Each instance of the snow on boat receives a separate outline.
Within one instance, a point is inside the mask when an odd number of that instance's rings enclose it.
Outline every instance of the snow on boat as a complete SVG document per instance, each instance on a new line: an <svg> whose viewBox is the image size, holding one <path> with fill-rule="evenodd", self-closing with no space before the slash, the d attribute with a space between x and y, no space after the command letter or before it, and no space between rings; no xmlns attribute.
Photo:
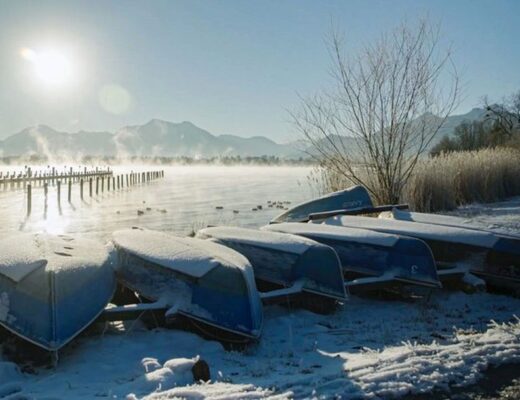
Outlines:
<svg viewBox="0 0 520 400"><path fill-rule="evenodd" d="M354 228L367 229L383 233L408 236L424 240L432 250L437 263L460 264L465 264L471 272L481 277L494 286L505 288L517 288L520 283L520 250L519 241L513 238L485 231L459 228L450 226L428 224L422 223L381 218L375 218L349 215L330 217L324 220L323 224Z"/></svg>
<svg viewBox="0 0 520 400"><path fill-rule="evenodd" d="M267 283L287 288L294 288L301 285L301 290L295 290L294 294L304 292L332 299L343 300L347 297L340 263L337 255L333 249L317 242L299 236L253 229L230 227L212 227L199 230L197 237L204 239L208 239L231 248L243 254L251 263L254 269L255 279L261 283ZM272 293L267 292L261 294L263 298L268 298Z"/></svg>
<svg viewBox="0 0 520 400"><path fill-rule="evenodd" d="M55 236L43 234L21 234L0 240L0 325L33 344L50 351L57 351L81 332L95 319L100 315L114 293L115 287L115 276L107 248L94 241L63 236Z"/></svg>
<svg viewBox="0 0 520 400"><path fill-rule="evenodd" d="M338 254L345 274L349 279L362 277L379 278L370 280L372 284L383 283L398 283L430 287L440 287L434 259L430 249L423 241L412 238L380 233L363 229L337 227L317 224L291 223L281 223L264 226L264 230L281 232L303 236L332 247ZM360 284L365 282L359 279Z"/></svg>
<svg viewBox="0 0 520 400"><path fill-rule="evenodd" d="M474 224L465 218L461 217L447 215L413 212L406 210L392 209L391 211L387 211L379 213L379 218L386 218L398 220L423 223L436 225L449 226L459 228L483 231L509 238L519 240L518 244L520 247L520 235L516 235L511 233L505 233L485 227Z"/></svg>
<svg viewBox="0 0 520 400"><path fill-rule="evenodd" d="M200 328L202 324L223 334L229 333L243 339L256 339L261 335L262 321L262 305L256 287L251 265L245 257L231 249L209 241L192 238L183 238L157 231L138 229L116 231L113 235L113 241L118 253L117 277L120 283L151 301L161 309L167 309L167 316L180 315L188 318ZM153 304L143 306L153 308ZM112 309L107 312L118 312Z"/></svg>
<svg viewBox="0 0 520 400"><path fill-rule="evenodd" d="M411 213L402 210L408 209L408 205L394 205L374 206L367 189L361 186L354 186L345 190L338 191L296 206L275 218L272 223L282 222L333 221L337 225L341 225L341 214L347 222L347 216L360 214L383 213L382 217L388 217L388 211L392 211L392 218L400 220L410 219L415 222L407 221L397 229L384 229L389 226L383 222L378 225L377 219L372 218L357 221L366 221L368 225L352 223L347 225L351 227L372 229L380 232L411 236L426 241L431 248L435 258L441 279L445 281L461 278L468 269L486 280L490 284L500 288L517 289L520 282L519 264L520 240L519 235L504 234L465 224L461 218L431 214ZM412 226L405 223L417 224Z"/></svg>

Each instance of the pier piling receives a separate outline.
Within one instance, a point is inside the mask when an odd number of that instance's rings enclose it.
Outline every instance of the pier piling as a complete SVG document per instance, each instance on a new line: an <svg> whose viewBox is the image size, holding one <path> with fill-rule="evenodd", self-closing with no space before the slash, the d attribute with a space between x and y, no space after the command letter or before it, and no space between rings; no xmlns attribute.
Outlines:
<svg viewBox="0 0 520 400"><path fill-rule="evenodd" d="M27 215L29 215L31 214L32 202L32 189L31 184L28 184L27 187Z"/></svg>

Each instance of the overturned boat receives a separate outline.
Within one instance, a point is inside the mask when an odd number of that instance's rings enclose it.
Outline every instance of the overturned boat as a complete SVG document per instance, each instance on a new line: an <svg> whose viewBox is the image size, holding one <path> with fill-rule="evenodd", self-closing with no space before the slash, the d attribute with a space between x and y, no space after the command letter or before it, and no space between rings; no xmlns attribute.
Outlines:
<svg viewBox="0 0 520 400"><path fill-rule="evenodd" d="M22 338L46 350L53 351L59 350L94 321L102 312L114 293L115 287L115 277L108 250L105 246L94 241L64 236L55 236L43 234L21 234L0 240L0 325Z"/></svg>
<svg viewBox="0 0 520 400"><path fill-rule="evenodd" d="M288 296L309 295L315 298L317 304L322 304L323 299L343 300L347 297L340 263L337 255L333 249L317 242L298 236L254 229L231 227L209 227L198 231L197 237L210 240L234 249L244 255L251 263L259 287L280 287L286 289L260 293L264 301L279 298L281 294Z"/></svg>
<svg viewBox="0 0 520 400"><path fill-rule="evenodd" d="M368 289L393 285L410 285L434 288L441 287L437 274L436 265L430 249L423 241L413 238L375 232L369 230L303 223L282 223L263 226L263 230L282 232L302 236L332 247L338 255L346 278L350 280L348 284L351 290L364 288Z"/></svg>
<svg viewBox="0 0 520 400"><path fill-rule="evenodd" d="M375 207L374 206L367 190L361 186L353 186L353 187L328 194L318 198L296 205L273 219L270 223L295 222L308 222L314 215L314 219L322 219L328 216L335 215L339 213L348 214L358 214L366 212L373 212L388 211L397 208L407 208L407 205L398 205Z"/></svg>
<svg viewBox="0 0 520 400"><path fill-rule="evenodd" d="M487 232L501 236L510 238L520 240L520 234L515 234L508 232L502 232L495 228L486 227L478 225L462 217L448 215L413 212L408 210L392 208L393 210L381 212L378 217L405 221L453 227Z"/></svg>
<svg viewBox="0 0 520 400"><path fill-rule="evenodd" d="M185 317L204 332L216 332L212 335L223 340L236 341L256 339L260 336L262 327L262 305L256 288L252 267L247 259L235 251L224 246L201 239L177 237L163 232L141 229L129 229L115 232L113 236L113 242L117 251L117 276L120 283L151 302L150 304L124 306L107 309L107 314L116 314L126 311L141 312L154 309L164 311L167 317L178 315Z"/></svg>
<svg viewBox="0 0 520 400"><path fill-rule="evenodd" d="M465 267L472 273L484 279L488 283L499 288L510 289L517 289L520 284L520 241L514 238L495 234L491 232L440 225L427 224L416 222L348 215L331 217L323 220L323 224L352 228L361 228L383 233L413 237L423 240L429 245L438 264L460 265Z"/></svg>
<svg viewBox="0 0 520 400"><path fill-rule="evenodd" d="M511 234L505 234L467 224L463 218L430 214L408 212L407 204L374 206L367 189L361 186L354 186L298 205L275 218L271 223L290 222L324 222L325 224L374 230L379 232L412 237L424 240L431 248L438 267L441 280L445 281L460 279L468 270L484 279L489 284L498 288L518 290L520 283L520 236ZM352 216L379 213L381 219Z"/></svg>

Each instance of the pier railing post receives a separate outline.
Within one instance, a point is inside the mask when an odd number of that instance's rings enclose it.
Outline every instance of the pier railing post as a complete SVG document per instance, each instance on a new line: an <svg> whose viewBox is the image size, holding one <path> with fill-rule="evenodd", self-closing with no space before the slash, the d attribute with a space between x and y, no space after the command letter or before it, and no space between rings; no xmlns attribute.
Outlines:
<svg viewBox="0 0 520 400"><path fill-rule="evenodd" d="M27 215L29 215L31 214L32 204L32 189L31 184L28 184L27 187Z"/></svg>

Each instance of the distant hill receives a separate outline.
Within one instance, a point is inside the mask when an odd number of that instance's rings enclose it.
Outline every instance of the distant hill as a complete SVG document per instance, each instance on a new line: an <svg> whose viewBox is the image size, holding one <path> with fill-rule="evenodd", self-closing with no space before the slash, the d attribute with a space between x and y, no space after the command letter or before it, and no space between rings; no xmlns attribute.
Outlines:
<svg viewBox="0 0 520 400"><path fill-rule="evenodd" d="M287 144L280 144L262 136L246 138L232 135L215 135L189 122L176 123L154 119L143 125L127 126L113 132L94 132L80 131L76 133L59 132L44 124L27 128L0 141L0 157L36 155L45 155L53 157L107 156L111 157L142 156L209 158L221 156L238 156L245 157L274 156L286 159L304 157L317 152L311 147L305 147L304 142L300 141ZM462 122L482 119L485 113L483 109L476 108L465 114L450 116L439 132L434 144L446 134L451 134L456 126ZM355 140L350 137L334 136L333 141L349 147L355 146Z"/></svg>
<svg viewBox="0 0 520 400"><path fill-rule="evenodd" d="M444 136L453 134L456 126L464 122L480 121L484 119L486 114L485 109L479 108L474 108L466 114L454 115L447 118L447 119L439 131L432 144L431 143L431 147L440 141Z"/></svg>
<svg viewBox="0 0 520 400"><path fill-rule="evenodd" d="M352 154L355 154L360 151L358 148L356 139L352 137L332 135L326 139L325 138L319 139L316 146L311 146L304 149L305 154L319 155L317 148L334 150L335 149L343 150L344 149ZM445 135L453 135L456 126L465 121L469 122L483 119L486 113L485 109L475 108L465 114L451 116L446 119L434 138L430 144L430 148L440 141ZM440 122L440 118L432 114L425 114L413 122L419 124L427 121L436 125Z"/></svg>
<svg viewBox="0 0 520 400"><path fill-rule="evenodd" d="M40 125L25 129L0 142L0 156L4 157L26 155L46 155L55 157L104 156L144 156L208 158L222 156L260 157L264 155L285 158L297 158L301 155L295 146L279 144L265 137L260 136L247 138L231 135L225 135L215 136L189 122L175 123L154 119L143 125L129 126L121 128L114 133L106 132L90 132L82 131L75 133L69 133L57 131L45 125Z"/></svg>

